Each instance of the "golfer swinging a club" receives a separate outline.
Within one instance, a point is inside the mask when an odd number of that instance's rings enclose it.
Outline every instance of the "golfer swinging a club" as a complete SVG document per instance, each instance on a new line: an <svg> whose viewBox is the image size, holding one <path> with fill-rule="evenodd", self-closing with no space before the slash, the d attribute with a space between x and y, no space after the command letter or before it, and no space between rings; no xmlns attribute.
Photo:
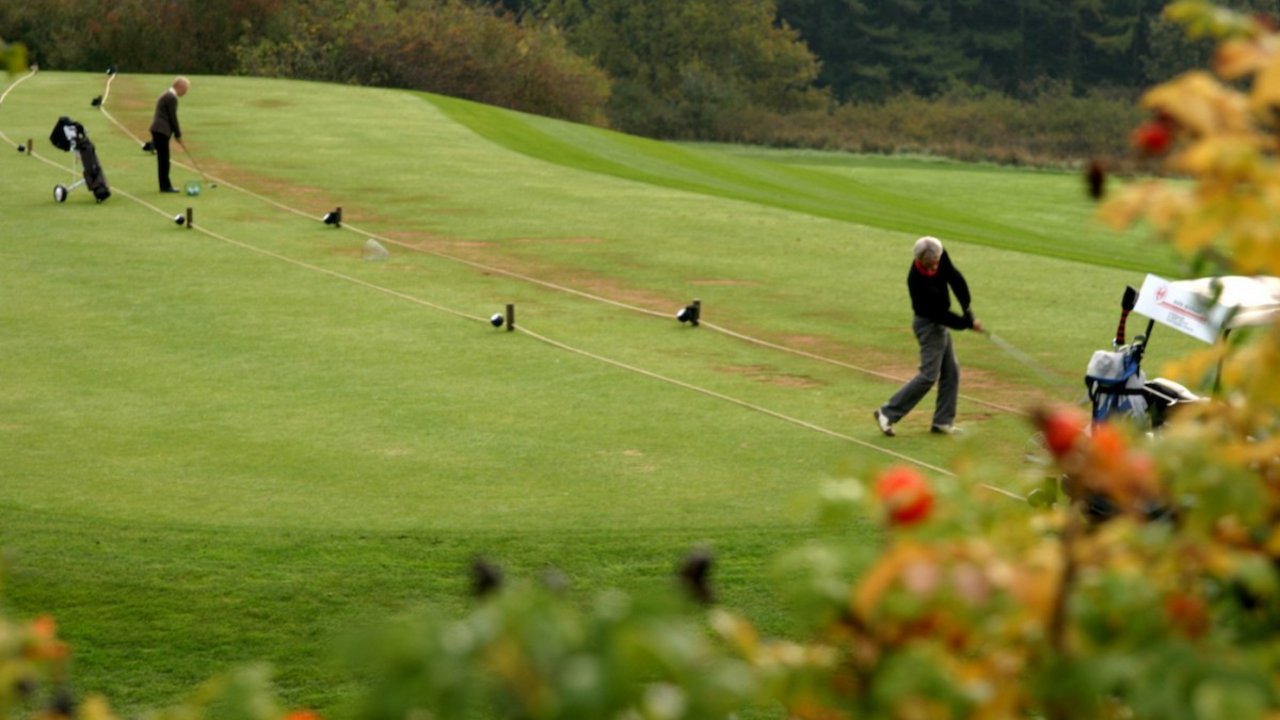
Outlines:
<svg viewBox="0 0 1280 720"><path fill-rule="evenodd" d="M170 180L170 150L169 141L171 136L181 144L182 137L177 115L178 99L186 94L190 84L186 77L177 77L169 89L158 98L150 130L152 137L152 146L156 153L159 188L162 193L177 193Z"/></svg>
<svg viewBox="0 0 1280 720"><path fill-rule="evenodd" d="M964 277L955 267L938 239L927 235L914 244L914 262L906 279L914 313L912 327L920 347L920 372L895 393L886 404L874 411L874 418L880 430L887 436L896 435L893 426L910 412L936 383L938 390L931 431L937 434L953 435L958 431L954 424L957 408L960 374L949 329L983 331L983 327L970 310L970 292ZM957 314L951 311L950 292L954 292L963 314Z"/></svg>

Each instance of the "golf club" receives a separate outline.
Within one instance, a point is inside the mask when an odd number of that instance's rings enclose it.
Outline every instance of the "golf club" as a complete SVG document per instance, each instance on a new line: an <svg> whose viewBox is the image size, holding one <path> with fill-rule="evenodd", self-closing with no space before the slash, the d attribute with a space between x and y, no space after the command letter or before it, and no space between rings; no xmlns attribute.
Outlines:
<svg viewBox="0 0 1280 720"><path fill-rule="evenodd" d="M981 333L1007 354L1032 371L1039 380L1047 385L1057 386L1060 382L1047 372L1029 356L990 330L983 330Z"/></svg>
<svg viewBox="0 0 1280 720"><path fill-rule="evenodd" d="M204 181L210 188L216 188L218 183L210 181L208 176L203 170L199 163L189 151L183 142L179 138L178 142L181 147L188 158L196 168Z"/></svg>

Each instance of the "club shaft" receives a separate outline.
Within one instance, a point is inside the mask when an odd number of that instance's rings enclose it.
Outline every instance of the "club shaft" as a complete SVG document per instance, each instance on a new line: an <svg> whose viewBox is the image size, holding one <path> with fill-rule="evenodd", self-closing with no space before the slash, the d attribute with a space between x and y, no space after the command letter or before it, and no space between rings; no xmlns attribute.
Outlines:
<svg viewBox="0 0 1280 720"><path fill-rule="evenodd" d="M1049 385L1058 385L1058 380L1049 374L1030 357L1005 340L994 333L988 332L984 334L999 348L1035 374L1038 379Z"/></svg>
<svg viewBox="0 0 1280 720"><path fill-rule="evenodd" d="M199 162L194 157L187 148L184 143L180 143L181 147L188 158L196 168L198 172L202 177L202 178L207 184L209 181L208 176L203 170Z"/></svg>

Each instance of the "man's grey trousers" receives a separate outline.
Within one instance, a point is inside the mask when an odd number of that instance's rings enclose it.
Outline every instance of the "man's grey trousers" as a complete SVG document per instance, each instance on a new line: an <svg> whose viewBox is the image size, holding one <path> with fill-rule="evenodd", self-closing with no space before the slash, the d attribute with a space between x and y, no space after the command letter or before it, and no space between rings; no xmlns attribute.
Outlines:
<svg viewBox="0 0 1280 720"><path fill-rule="evenodd" d="M880 410L890 422L896 423L910 412L937 383L938 391L932 426L937 427L953 425L956 416L959 385L959 366L956 359L949 330L946 326L915 315L912 326L920 347L920 364L919 373L898 390Z"/></svg>

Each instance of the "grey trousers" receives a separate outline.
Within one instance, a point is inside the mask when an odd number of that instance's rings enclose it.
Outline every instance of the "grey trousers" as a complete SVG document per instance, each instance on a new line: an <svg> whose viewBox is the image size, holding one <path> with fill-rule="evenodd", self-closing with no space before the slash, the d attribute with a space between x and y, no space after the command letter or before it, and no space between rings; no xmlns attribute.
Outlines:
<svg viewBox="0 0 1280 720"><path fill-rule="evenodd" d="M915 315L912 326L920 347L920 365L918 374L898 390L880 410L893 424L908 414L937 383L938 389L932 426L944 426L953 424L956 416L960 374L949 329L945 326Z"/></svg>

